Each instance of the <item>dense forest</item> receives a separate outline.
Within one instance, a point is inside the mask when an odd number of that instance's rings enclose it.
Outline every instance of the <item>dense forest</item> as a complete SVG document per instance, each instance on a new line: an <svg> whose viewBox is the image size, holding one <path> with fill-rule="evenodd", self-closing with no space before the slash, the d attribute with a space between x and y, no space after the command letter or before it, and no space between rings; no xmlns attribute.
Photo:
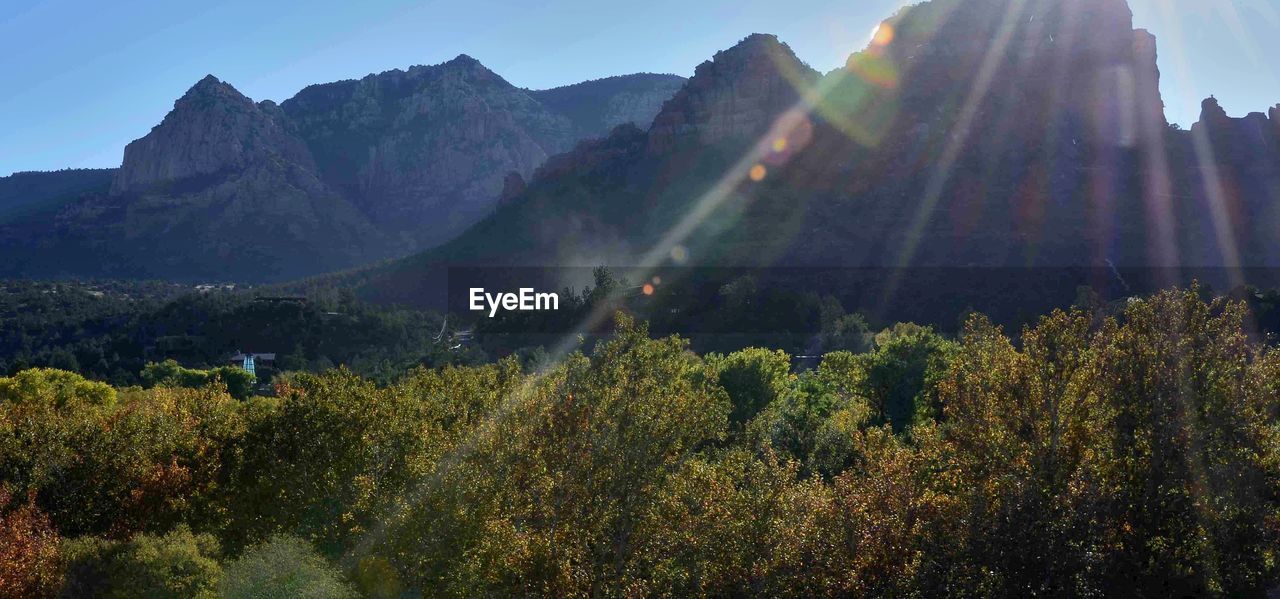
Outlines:
<svg viewBox="0 0 1280 599"><path fill-rule="evenodd" d="M191 369L223 366L227 357L239 351L277 354L276 371L320 371L340 365L383 382L413 367L485 361L483 353L471 347L452 349L442 316L432 312L374 306L338 292L318 293L310 298L268 295L256 290L235 290L231 285L197 288L166 283L111 281L0 281L0 374L13 374L30 367L49 367L78 372L89 378L121 386L142 384L141 372L148 363L174 360Z"/></svg>
<svg viewBox="0 0 1280 599"><path fill-rule="evenodd" d="M816 368L797 372L786 352L759 348L700 356L680 337L653 338L645 324L620 314L608 339L530 370L511 357L495 363L416 368L383 384L344 368L276 377L274 397L232 398L217 379L204 386L114 387L61 370L28 368L0 382L0 596L628 596L673 595L858 596L1099 596L1263 595L1280 576L1280 353L1252 337L1246 304L1189 289L1131 300L1120 311L1058 310L1019 331L1007 331L974 313L954 338L907 323L883 330L860 352L830 351Z"/></svg>

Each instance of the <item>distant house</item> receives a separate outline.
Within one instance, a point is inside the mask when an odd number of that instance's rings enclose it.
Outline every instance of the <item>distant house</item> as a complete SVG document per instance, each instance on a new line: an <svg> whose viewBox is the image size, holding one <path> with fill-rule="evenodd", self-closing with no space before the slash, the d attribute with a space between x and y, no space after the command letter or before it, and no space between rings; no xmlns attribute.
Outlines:
<svg viewBox="0 0 1280 599"><path fill-rule="evenodd" d="M259 366L270 368L274 368L274 363L276 359L276 353L252 353L238 352L227 358L227 362L233 366L240 367L249 372L255 374Z"/></svg>

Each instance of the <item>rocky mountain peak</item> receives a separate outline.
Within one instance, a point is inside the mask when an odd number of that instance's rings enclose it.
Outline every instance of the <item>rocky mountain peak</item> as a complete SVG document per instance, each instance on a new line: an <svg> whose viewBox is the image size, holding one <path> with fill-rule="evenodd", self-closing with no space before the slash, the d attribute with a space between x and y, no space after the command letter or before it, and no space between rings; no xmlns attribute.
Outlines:
<svg viewBox="0 0 1280 599"><path fill-rule="evenodd" d="M753 33L731 48L718 52L712 59L698 66L694 75L674 97L663 105L650 130L650 151L662 151L691 140L708 145L731 139L746 139L763 133L780 113L798 101L802 90L817 79L818 73L799 60L789 47L772 35Z"/></svg>
<svg viewBox="0 0 1280 599"><path fill-rule="evenodd" d="M175 102L174 107L150 133L126 146L122 163L110 190L115 194L142 190L159 184L239 169L269 156L277 156L311 171L315 167L304 143L294 135L275 104L258 105L227 83L209 75L200 80Z"/></svg>
<svg viewBox="0 0 1280 599"><path fill-rule="evenodd" d="M242 94L236 88L212 75L207 75L189 88L175 103L175 109L194 104L199 105L205 105L216 102L224 102L236 104L253 104L252 100Z"/></svg>
<svg viewBox="0 0 1280 599"><path fill-rule="evenodd" d="M471 68L478 67L483 67L482 63L476 59L464 53L459 55L443 64L447 66L462 67L467 67Z"/></svg>
<svg viewBox="0 0 1280 599"><path fill-rule="evenodd" d="M1212 96L1202 101L1199 122L1208 124L1225 121L1229 119L1229 117L1216 98Z"/></svg>
<svg viewBox="0 0 1280 599"><path fill-rule="evenodd" d="M232 86L224 82L212 74L208 74L193 85L186 93L186 95L198 95L227 92L238 93Z"/></svg>

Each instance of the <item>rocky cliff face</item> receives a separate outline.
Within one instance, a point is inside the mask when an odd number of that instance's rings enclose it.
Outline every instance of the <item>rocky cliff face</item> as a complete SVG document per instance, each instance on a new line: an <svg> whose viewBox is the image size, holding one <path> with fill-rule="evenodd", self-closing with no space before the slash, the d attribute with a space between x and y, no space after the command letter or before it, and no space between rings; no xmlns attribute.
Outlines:
<svg viewBox="0 0 1280 599"><path fill-rule="evenodd" d="M1193 132L1176 131L1164 119L1154 36L1134 26L1125 0L934 0L907 8L886 21L875 41L840 68L819 78L773 36L753 35L707 62L663 108L647 131L620 130L603 143L584 144L550 160L503 209L450 243L387 268L365 288L371 296L409 300L430 290L413 287L424 270L456 262L568 264L587 256L597 263L632 265L668 236L679 232L682 261L697 265L825 266L890 267L910 278L910 267L1016 267L1272 265L1280 254L1280 210L1273 199L1280 183L1276 118L1258 114L1231 120L1211 102ZM539 232L546 221L571 235ZM759 161L747 174L740 163L744 156Z"/></svg>
<svg viewBox="0 0 1280 599"><path fill-rule="evenodd" d="M463 55L440 65L389 71L362 79L308 87L282 105L316 156L325 180L353 198L378 226L403 237L409 243L422 248L449 239L493 209L502 192L506 173L515 172L527 177L550 156L569 149L579 139L604 135L613 124L636 119L651 119L662 99L669 97L675 76L629 76L541 92L518 89L471 57ZM583 104L602 108L599 114L578 110Z"/></svg>
<svg viewBox="0 0 1280 599"><path fill-rule="evenodd" d="M314 152L325 180L350 196L375 223L420 247L447 239L491 209L501 190L504 174L513 171L528 175L551 154L566 148L573 142L570 122L548 111L536 101L470 57L464 55L441 65L390 71L360 80L310 86L282 105Z"/></svg>
<svg viewBox="0 0 1280 599"><path fill-rule="evenodd" d="M116 171L109 193L92 193L60 206L54 214L35 214L0 227L0 253L9 258L0 270L7 275L157 277L186 280L214 278L255 282L302 276L323 269L348 266L388 256L398 248L387 242L357 208L319 180L311 154L278 107L270 102L255 103L227 84L207 76L180 98L165 119L146 136L128 145L122 167Z"/></svg>
<svg viewBox="0 0 1280 599"><path fill-rule="evenodd" d="M1214 98L1203 100L1201 115L1189 131L1171 133L1170 145L1181 163L1173 176L1185 200L1178 205L1180 235L1196 240L1193 253L1185 258L1201 263L1272 267L1280 265L1280 205L1276 200L1276 190L1280 190L1280 113L1275 107L1267 113L1256 112L1237 118L1230 117Z"/></svg>
<svg viewBox="0 0 1280 599"><path fill-rule="evenodd" d="M175 102L173 110L147 135L126 146L122 164L112 184L111 193L118 194L139 191L158 184L238 170L253 164L271 160L281 160L308 169L315 169L309 151L276 106L270 102L256 104L229 85L210 75L199 81Z"/></svg>
<svg viewBox="0 0 1280 599"><path fill-rule="evenodd" d="M779 114L799 101L802 90L811 88L818 74L801 62L787 46L771 35L753 34L731 48L717 53L713 59L698 66L694 75L676 95L664 104L649 130L651 149L656 152L665 151L685 141L695 141L707 146L729 140L752 140L771 126Z"/></svg>

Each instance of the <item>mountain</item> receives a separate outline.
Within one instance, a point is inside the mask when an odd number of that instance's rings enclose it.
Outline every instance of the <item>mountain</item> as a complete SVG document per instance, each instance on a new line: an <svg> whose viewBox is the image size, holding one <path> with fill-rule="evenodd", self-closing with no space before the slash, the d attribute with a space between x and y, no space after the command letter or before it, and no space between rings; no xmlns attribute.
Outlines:
<svg viewBox="0 0 1280 599"><path fill-rule="evenodd" d="M0 274L11 276L106 276L192 280L276 281L373 262L444 242L495 209L508 179L522 181L550 156L570 148L580 138L607 134L610 125L631 120L649 121L682 78L639 74L548 91L545 105L537 92L518 88L464 54L444 64L389 71L359 79L310 86L279 105L269 101L255 102L211 75L196 83L150 133L126 146L122 166L113 173L110 186L76 189L83 195L59 205L56 213L30 214L0 228ZM609 107L603 114L581 109L587 105Z"/></svg>
<svg viewBox="0 0 1280 599"><path fill-rule="evenodd" d="M0 221L35 211L45 211L54 210L84 194L106 192L115 174L115 169L65 169L60 171L38 172L18 172L6 177L0 177Z"/></svg>
<svg viewBox="0 0 1280 599"><path fill-rule="evenodd" d="M701 65L646 129L620 126L607 139L584 143L549 162L496 212L448 244L349 279L369 298L418 302L432 293L430 272L458 265L692 265L873 267L904 274L919 268L1211 267L1273 266L1280 261L1275 195L1280 168L1275 113L1230 120L1209 102L1202 122L1185 132L1168 125L1162 109L1154 36L1135 27L1125 0L935 0L904 9L884 23L869 46L833 72L817 75L773 36L753 35Z"/></svg>
<svg viewBox="0 0 1280 599"><path fill-rule="evenodd" d="M317 265L340 267L388 254L375 230L353 205L324 186L318 178L309 150L273 103L255 103L229 85L210 76L199 81L175 102L173 110L147 135L129 144L121 167L114 174L109 193L88 195L61 207L55 216L36 215L13 221L0 232L0 252L9 257L6 274L74 275L184 279L199 278L267 280L304 274Z"/></svg>
<svg viewBox="0 0 1280 599"><path fill-rule="evenodd" d="M631 75L610 77L544 90L528 90L529 95L553 112L570 120L575 138L582 139L601 137L617 126L628 123L647 128L666 100L672 97L684 84L685 78L667 74L642 73Z"/></svg>
<svg viewBox="0 0 1280 599"><path fill-rule="evenodd" d="M493 209L509 173L527 177L550 156L568 149L579 139L604 135L612 125L635 119L647 122L681 79L673 76L633 75L584 84L540 92L518 89L468 55L463 55L440 65L389 71L357 80L310 86L281 105L313 151L326 182L353 199L380 229L401 236L415 247L435 245L456 235ZM608 114L597 115L581 110L584 105L612 107Z"/></svg>
<svg viewBox="0 0 1280 599"><path fill-rule="evenodd" d="M175 103L173 109L150 133L126 146L122 165L112 183L111 194L137 193L175 182L239 171L261 163L277 162L310 171L315 171L315 165L306 146L277 107L269 101L256 104L229 85L210 75L198 82Z"/></svg>

